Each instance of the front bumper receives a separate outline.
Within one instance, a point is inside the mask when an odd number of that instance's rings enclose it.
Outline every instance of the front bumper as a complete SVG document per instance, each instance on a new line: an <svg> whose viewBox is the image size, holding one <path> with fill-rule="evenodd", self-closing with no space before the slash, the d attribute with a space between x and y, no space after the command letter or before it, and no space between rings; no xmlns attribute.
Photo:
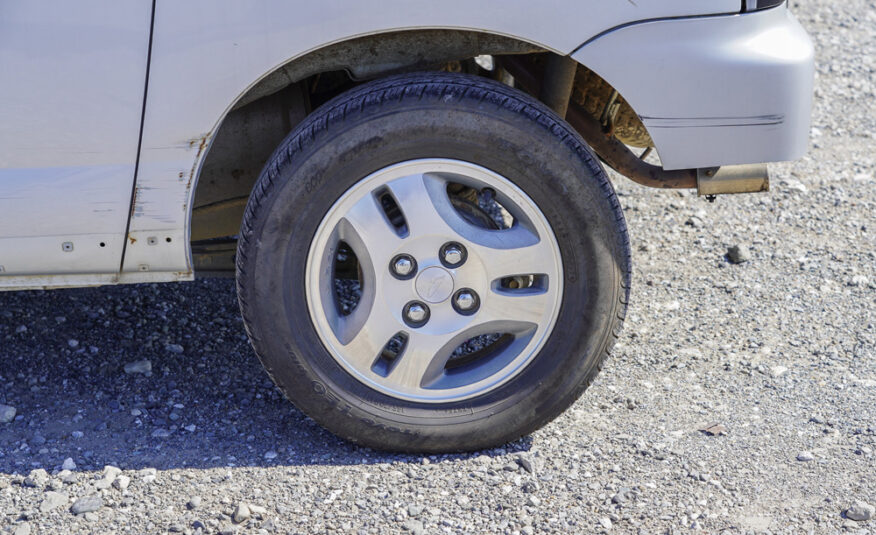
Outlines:
<svg viewBox="0 0 876 535"><path fill-rule="evenodd" d="M814 75L814 53L811 40L787 7L783 6L746 14L652 21L619 28L585 44L572 55L577 61L596 72L616 88L642 119L650 134L665 170L792 160L802 156L807 150Z"/></svg>

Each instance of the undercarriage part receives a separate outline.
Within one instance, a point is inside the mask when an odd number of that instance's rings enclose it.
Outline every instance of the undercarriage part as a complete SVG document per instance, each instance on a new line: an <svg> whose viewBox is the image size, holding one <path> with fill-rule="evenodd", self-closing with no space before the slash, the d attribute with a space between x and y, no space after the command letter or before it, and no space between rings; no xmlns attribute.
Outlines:
<svg viewBox="0 0 876 535"><path fill-rule="evenodd" d="M626 145L643 148L652 147L653 142L647 130L641 120L632 108L614 88L594 72L586 68L581 67L577 69L571 98L574 103L590 115L602 119L604 124L614 136Z"/></svg>
<svg viewBox="0 0 876 535"><path fill-rule="evenodd" d="M704 196L733 193L748 193L769 191L769 176L766 164L753 164L751 165L735 165L712 168L699 169L697 175L697 185L698 195Z"/></svg>
<svg viewBox="0 0 876 535"><path fill-rule="evenodd" d="M193 266L195 271L199 277L233 276L235 267L235 258L237 246L237 240L229 236L229 238L196 241L192 241L191 247Z"/></svg>
<svg viewBox="0 0 876 535"><path fill-rule="evenodd" d="M650 187L676 189L695 188L697 184L697 169L689 169L668 171L659 166L649 164L636 155L620 140L604 127L598 116L591 115L574 101L569 104L566 119L582 136L604 162L621 174L642 185ZM543 77L544 68L528 57L509 56L498 58L500 64L512 74L520 87L531 94L539 95Z"/></svg>
<svg viewBox="0 0 876 535"><path fill-rule="evenodd" d="M539 96L540 100L562 117L565 117L575 81L575 76L577 68L577 61L567 56L561 56L550 52L546 57L544 79Z"/></svg>

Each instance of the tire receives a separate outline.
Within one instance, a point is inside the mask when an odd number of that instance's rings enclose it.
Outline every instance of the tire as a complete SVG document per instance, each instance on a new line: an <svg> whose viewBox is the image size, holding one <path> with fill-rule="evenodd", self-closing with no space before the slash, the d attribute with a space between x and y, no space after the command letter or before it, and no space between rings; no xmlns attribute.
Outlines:
<svg viewBox="0 0 876 535"><path fill-rule="evenodd" d="M625 219L606 173L579 135L553 112L529 96L488 79L445 73L414 73L384 79L349 90L315 111L282 142L260 175L246 208L238 245L237 288L242 314L252 345L272 380L298 408L339 437L376 449L432 453L482 449L512 441L545 425L569 407L593 381L621 330L629 294L630 252ZM355 198L385 176L399 175L412 184L433 179L472 215L448 216L471 240L461 239L468 267L442 269L437 262L461 257L451 248L416 258L419 270L410 282L396 272L397 285L385 273L407 268L408 263L386 265L386 256L352 243L362 287L359 304L346 317L326 277L338 277L342 243L335 220L348 222L355 231L344 231L353 243L360 230L376 250L386 241L367 238L386 231L371 218L356 227L356 206L372 206ZM420 318L419 310L387 305L386 321L410 337L398 354L384 348L375 364L338 341L343 337L332 329L364 310L375 310L399 292L411 292L410 299L445 297L447 274L451 275L455 296L425 306L431 315L420 328L410 318ZM480 242L497 230L472 233L471 226L492 216L478 203L495 192L495 197L513 207L518 235L536 234L541 255L526 254L526 261L545 262L547 276L532 272L518 278L489 279L500 270ZM498 319L464 335L498 327L518 330L475 338L487 349L446 357L448 345L439 351L447 364L430 364L429 377L395 378L377 364L401 367L419 354L418 344L449 325L504 311L512 320ZM409 209L392 189L406 223L388 227L415 244L439 238L421 232L420 211ZM478 266L486 266L477 294L481 308L466 317L457 305L472 306L472 300L458 296L461 274ZM515 324L514 315L528 307L490 305L496 298L545 294L532 316ZM392 206L375 199L391 223ZM499 187L477 189L493 180ZM320 250L320 239L332 244ZM381 330L390 324L374 320Z"/></svg>

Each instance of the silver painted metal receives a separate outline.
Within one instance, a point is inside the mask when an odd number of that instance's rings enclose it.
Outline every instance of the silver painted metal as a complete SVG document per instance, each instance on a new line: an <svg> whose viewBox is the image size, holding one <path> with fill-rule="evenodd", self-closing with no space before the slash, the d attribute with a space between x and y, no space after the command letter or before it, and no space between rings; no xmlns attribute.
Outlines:
<svg viewBox="0 0 876 535"><path fill-rule="evenodd" d="M467 162L445 159L424 159L399 163L378 171L356 183L333 204L318 227L306 259L305 284L308 311L323 345L342 367L367 386L393 397L424 403L456 401L484 394L512 379L537 355L552 331L559 311L563 287L561 254L552 229L534 201L508 179L482 167ZM515 217L515 225L503 230L492 230L473 225L456 212L447 193L447 183L460 182L479 190L487 186L496 192L496 200ZM336 308L331 263L341 240L355 252L362 272L362 294L354 311L342 317ZM478 360L449 375L444 368L457 346L473 337L508 332L514 340L489 356L489 365ZM374 194L389 189L405 217L408 232L401 237L387 221ZM548 283L536 291L517 292L501 288L500 279L522 274L540 274ZM374 365L389 340L401 332L407 334L407 343L387 373ZM415 257L419 270L415 278L401 280L387 267L399 253ZM465 249L464 263L454 268L444 267L440 250L449 242L461 244ZM421 311L410 305L420 301L427 314L426 323L413 327ZM470 300L460 293L465 290L475 298L474 313L460 313Z"/></svg>

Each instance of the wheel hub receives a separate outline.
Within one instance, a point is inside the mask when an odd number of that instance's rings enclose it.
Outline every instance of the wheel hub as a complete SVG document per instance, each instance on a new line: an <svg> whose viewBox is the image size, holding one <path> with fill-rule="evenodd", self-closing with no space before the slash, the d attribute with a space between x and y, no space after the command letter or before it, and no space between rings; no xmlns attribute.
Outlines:
<svg viewBox="0 0 876 535"><path fill-rule="evenodd" d="M454 288L454 278L445 268L434 266L423 270L417 277L415 287L418 295L425 301L431 303L440 303L448 299L453 292Z"/></svg>

